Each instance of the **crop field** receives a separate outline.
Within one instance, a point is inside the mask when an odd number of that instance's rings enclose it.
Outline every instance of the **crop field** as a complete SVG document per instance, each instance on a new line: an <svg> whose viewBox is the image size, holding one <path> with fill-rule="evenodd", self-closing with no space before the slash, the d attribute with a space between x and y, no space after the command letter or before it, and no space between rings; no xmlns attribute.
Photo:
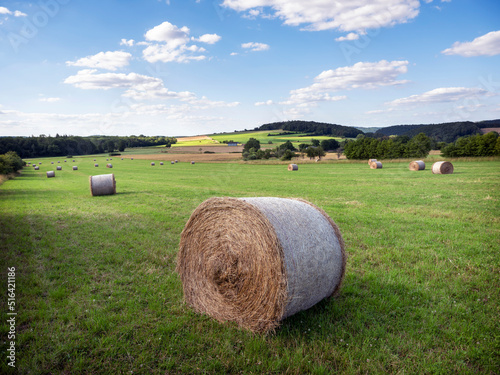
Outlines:
<svg viewBox="0 0 500 375"><path fill-rule="evenodd" d="M365 162L331 162L299 164L299 171L289 172L286 164L180 162L151 167L148 159L113 158L113 169L106 169L106 156L78 157L74 163L57 158L29 160L41 164L38 172L27 166L21 175L0 185L1 320L0 369L1 374L336 374L498 374L500 358L500 160L453 160L454 175L432 175L430 161L423 172L408 171L408 161L384 162L383 169L371 170ZM207 316L195 313L183 302L182 285L175 270L180 234L192 212L202 201L215 196L248 197L298 197L322 207L341 229L348 255L346 278L339 294L289 318L274 332L264 336L250 333L231 323L219 323ZM7 277L7 267L15 267L15 370L8 366ZM89 175L115 173L117 195L92 197L89 188ZM63 165L54 178L46 178L45 173L59 165Z"/></svg>
<svg viewBox="0 0 500 375"><path fill-rule="evenodd" d="M337 137L319 136L307 136L307 134L286 134L282 136L276 135L272 136L268 136L268 134L279 134L280 130L268 131L255 131L236 133L222 134L210 135L210 138L222 143L225 140L229 141L230 140L241 143L246 143L249 138L254 138L260 141L261 145L265 147L269 141L273 142L273 147L285 143L288 139L297 146L300 143L310 143L312 139L324 140L333 138L338 140L341 139Z"/></svg>

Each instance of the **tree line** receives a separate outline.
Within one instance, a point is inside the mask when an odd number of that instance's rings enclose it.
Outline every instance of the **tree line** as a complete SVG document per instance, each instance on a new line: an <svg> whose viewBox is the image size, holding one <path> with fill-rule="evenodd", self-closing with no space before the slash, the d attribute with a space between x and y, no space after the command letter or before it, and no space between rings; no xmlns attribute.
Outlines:
<svg viewBox="0 0 500 375"><path fill-rule="evenodd" d="M338 137L354 138L359 134L364 134L361 130L352 127L334 124L311 121L292 120L292 121L276 122L262 125L254 130L276 130L281 129L288 132L309 133L308 135L314 135L319 136L324 135Z"/></svg>
<svg viewBox="0 0 500 375"><path fill-rule="evenodd" d="M20 137L0 137L0 155L10 151L14 151L22 158L46 157L76 155L84 155L108 152L123 151L128 147L142 147L162 145L169 147L177 142L176 138L161 136L146 136L142 135L136 136L92 136L86 137L62 135L50 136L41 135L40 136Z"/></svg>
<svg viewBox="0 0 500 375"><path fill-rule="evenodd" d="M9 151L4 154L0 154L0 175L10 174L22 169L25 163L17 153L13 151Z"/></svg>

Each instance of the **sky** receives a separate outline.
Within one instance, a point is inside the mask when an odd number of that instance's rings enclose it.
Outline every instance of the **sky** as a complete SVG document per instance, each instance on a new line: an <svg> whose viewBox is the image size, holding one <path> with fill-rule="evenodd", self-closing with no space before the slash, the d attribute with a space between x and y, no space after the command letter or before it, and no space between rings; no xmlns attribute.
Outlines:
<svg viewBox="0 0 500 375"><path fill-rule="evenodd" d="M255 128L265 123L293 120L306 120L365 127L500 119L500 0L251 0L62 0L0 1L0 136L61 135L141 135L189 136Z"/></svg>

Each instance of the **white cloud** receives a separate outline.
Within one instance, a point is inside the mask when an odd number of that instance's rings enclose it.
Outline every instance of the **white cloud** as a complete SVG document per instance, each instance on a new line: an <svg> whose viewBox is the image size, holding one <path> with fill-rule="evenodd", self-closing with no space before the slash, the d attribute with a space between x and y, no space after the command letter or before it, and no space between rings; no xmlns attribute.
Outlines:
<svg viewBox="0 0 500 375"><path fill-rule="evenodd" d="M500 30L498 31L493 31L486 34L477 38L470 42L455 42L451 48L446 49L442 51L443 54L450 55L458 55L466 57L479 56L491 56L500 54Z"/></svg>
<svg viewBox="0 0 500 375"><path fill-rule="evenodd" d="M39 99L39 101L44 102L51 103L60 101L60 98L56 97L43 97Z"/></svg>
<svg viewBox="0 0 500 375"><path fill-rule="evenodd" d="M222 6L241 12L256 10L268 7L275 11L273 16L284 20L284 24L294 26L305 25L307 30L316 30L336 29L347 32L352 31L361 32L365 30L391 26L409 21L418 15L420 4L419 0L341 0L337 1L325 0L306 1L300 0L224 0Z"/></svg>
<svg viewBox="0 0 500 375"><path fill-rule="evenodd" d="M74 62L68 61L65 63L69 66L73 66L93 68L99 68L109 70L117 70L117 69L128 65L130 60L132 56L130 53L119 51L115 51L113 52L109 51L107 52L100 52L95 55L82 58Z"/></svg>
<svg viewBox="0 0 500 375"><path fill-rule="evenodd" d="M252 51L264 51L269 49L270 47L269 45L262 43L252 42L248 42L250 43L245 43L241 44L241 47L245 49L249 49Z"/></svg>
<svg viewBox="0 0 500 375"><path fill-rule="evenodd" d="M273 105L274 103L274 101L272 100L268 100L264 102L257 102L253 105L258 106Z"/></svg>
<svg viewBox="0 0 500 375"><path fill-rule="evenodd" d="M127 47L132 47L134 44L134 40L132 39L129 40L122 38L120 42L120 45L129 46Z"/></svg>
<svg viewBox="0 0 500 375"><path fill-rule="evenodd" d="M210 44L214 44L218 42L221 38L222 37L216 34L204 34L197 39L193 39L200 42Z"/></svg>
<svg viewBox="0 0 500 375"><path fill-rule="evenodd" d="M388 103L390 105L408 105L417 104L434 103L453 102L464 99L488 95L489 91L479 88L450 87L444 88L437 88L422 94L414 95L404 98L397 99Z"/></svg>
<svg viewBox="0 0 500 375"><path fill-rule="evenodd" d="M28 15L18 10L16 10L13 12L8 9L9 8L4 7L0 7L0 14L10 15L14 15L14 17L25 17Z"/></svg>
<svg viewBox="0 0 500 375"><path fill-rule="evenodd" d="M205 34L198 38L190 37L190 29L185 26L180 28L166 21L161 24L154 27L146 32L145 37L148 42L148 46L143 51L143 58L150 63L163 62L174 62L185 63L193 60L198 61L206 59L205 55L199 54L207 51L204 48L194 45L188 45L191 40L209 44L214 44L222 38L216 34ZM140 42L136 45L143 45L145 42Z"/></svg>
<svg viewBox="0 0 500 375"><path fill-rule="evenodd" d="M337 41L346 41L357 40L359 39L359 35L351 32L345 36L340 37L335 39Z"/></svg>
<svg viewBox="0 0 500 375"><path fill-rule="evenodd" d="M230 52L230 56L235 56L239 54L236 52L232 52L231 54Z"/></svg>

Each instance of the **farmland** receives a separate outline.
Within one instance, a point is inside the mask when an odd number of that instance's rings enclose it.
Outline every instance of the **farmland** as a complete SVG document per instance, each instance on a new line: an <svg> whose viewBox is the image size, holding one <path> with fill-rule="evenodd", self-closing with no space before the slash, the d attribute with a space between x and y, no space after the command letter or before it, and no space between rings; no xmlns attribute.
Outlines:
<svg viewBox="0 0 500 375"><path fill-rule="evenodd" d="M113 169L106 169L106 156L77 157L74 163L55 158L30 160L42 164L38 172L27 166L21 175L0 185L0 243L2 295L7 296L7 266L16 268L16 371L10 371L5 354L0 359L1 373L149 373L159 374L254 373L298 374L363 373L435 373L497 373L499 360L500 248L500 159L453 159L454 175L434 175L429 171L435 157L427 159L426 171L408 171L408 160L385 162L382 170L371 170L365 162L330 161L300 164L297 172L288 172L285 163L202 162L149 166L159 155L135 155L128 149L123 160L113 158ZM265 336L250 334L231 323L221 324L206 316L197 314L183 303L182 287L175 269L180 234L192 211L205 199L215 196L249 197L258 196L298 197L322 207L340 227L348 255L346 277L340 295L286 319L276 332ZM90 197L88 175L115 173L118 193L112 196ZM57 165L64 166L51 180L44 176ZM5 319L0 323L2 334L10 329ZM7 311L7 299L1 299L1 311ZM3 339L2 354L8 350ZM93 158L101 166L95 169Z"/></svg>

